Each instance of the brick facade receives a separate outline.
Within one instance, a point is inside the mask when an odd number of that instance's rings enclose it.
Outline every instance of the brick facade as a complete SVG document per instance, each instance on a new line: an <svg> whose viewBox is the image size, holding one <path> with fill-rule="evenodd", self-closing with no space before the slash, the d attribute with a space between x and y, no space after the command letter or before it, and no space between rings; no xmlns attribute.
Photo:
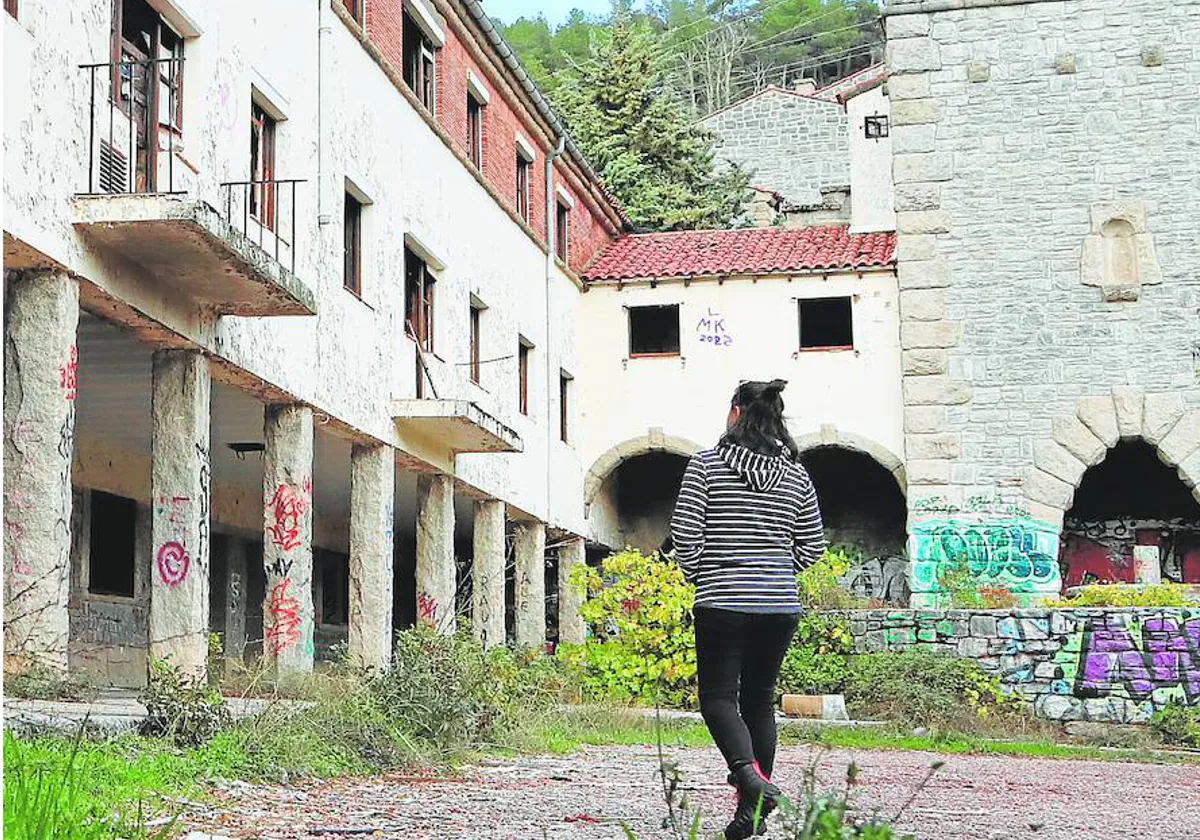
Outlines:
<svg viewBox="0 0 1200 840"><path fill-rule="evenodd" d="M537 119L530 104L523 102L516 108L507 92L520 87L505 71L502 83L497 76L498 60L493 64L479 61L476 56L487 49L485 38L468 29L464 16L446 8L440 16L447 41L437 54L437 123L445 132L453 148L466 163L470 158L467 121L468 78L473 73L487 87L491 100L483 106L483 163L481 175L509 211L516 213L516 167L518 134L537 150L538 156L529 169L530 210L528 224L543 247L547 239L545 157L550 150L548 129ZM570 270L580 274L593 256L619 232L612 222L612 209L599 207L594 196L575 185L583 181L581 170L560 160L555 163L556 182L576 199L572 215ZM402 0L375 0L367 4L365 35L401 78L403 65L402 23L403 7Z"/></svg>

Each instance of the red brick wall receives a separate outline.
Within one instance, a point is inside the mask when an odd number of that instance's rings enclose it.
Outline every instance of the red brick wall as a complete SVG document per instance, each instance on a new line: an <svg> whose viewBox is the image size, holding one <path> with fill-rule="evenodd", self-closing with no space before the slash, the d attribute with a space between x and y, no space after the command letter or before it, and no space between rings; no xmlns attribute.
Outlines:
<svg viewBox="0 0 1200 840"><path fill-rule="evenodd" d="M403 73L402 28L402 0L367 0L366 11L366 31L369 38L399 73Z"/></svg>
<svg viewBox="0 0 1200 840"><path fill-rule="evenodd" d="M468 48L447 20L445 27L446 43L437 56L438 108L437 121L448 134L454 147L464 156L470 157L466 108L469 72L473 72L488 88L491 100L483 109L483 176L503 199L509 209L516 212L516 136L520 134L539 151L530 169L530 225L544 243L546 234L545 146L539 140L531 110L519 113L509 105L491 79L474 60ZM401 76L403 68L402 26L402 0L368 0L366 30L368 37ZM612 239L603 223L573 191L576 203L572 215L570 267L578 272L588 264L598 249ZM555 179L561 184L564 180L560 167Z"/></svg>

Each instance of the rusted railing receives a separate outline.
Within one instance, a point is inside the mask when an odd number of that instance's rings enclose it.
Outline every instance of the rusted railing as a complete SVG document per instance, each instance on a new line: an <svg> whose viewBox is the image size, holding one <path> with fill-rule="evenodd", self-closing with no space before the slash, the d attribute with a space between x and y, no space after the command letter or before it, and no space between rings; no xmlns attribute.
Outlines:
<svg viewBox="0 0 1200 840"><path fill-rule="evenodd" d="M182 57L80 65L89 76L88 175L86 194L175 193L175 147L182 116ZM165 171L160 167L159 152L166 152ZM161 149L161 140L165 136L167 148Z"/></svg>
<svg viewBox="0 0 1200 840"><path fill-rule="evenodd" d="M223 182L221 186L224 192L224 205L225 217L230 226L273 255L276 262L280 262L281 252L286 251L290 272L295 273L296 241L296 185L306 183L305 179L273 179ZM281 212L281 205L286 207L290 223L285 229L281 223L286 216Z"/></svg>

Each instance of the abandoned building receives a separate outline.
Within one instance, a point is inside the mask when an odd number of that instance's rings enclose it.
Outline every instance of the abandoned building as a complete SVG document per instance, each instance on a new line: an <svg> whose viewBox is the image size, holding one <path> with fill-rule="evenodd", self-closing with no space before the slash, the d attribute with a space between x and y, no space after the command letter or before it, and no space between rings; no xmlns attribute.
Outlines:
<svg viewBox="0 0 1200 840"><path fill-rule="evenodd" d="M581 640L578 600L561 582L591 549L661 545L685 458L720 435L729 396L741 379L786 378L788 419L817 487L832 542L857 545L866 561L850 581L858 592L894 603L941 604L938 569L965 561L980 585L1007 587L1027 603L1087 580L1200 580L1200 391L1194 317L1200 305L1199 154L1193 132L1200 61L1189 41L1200 1L1027 0L929 12L923 2L892 0L885 12L888 61L822 91L769 91L705 120L730 150L763 119L818 119L829 145L756 171L761 196L797 208L782 226L636 235L476 0L233 4L231 0L85 0L70 4L5 4L4 568L6 665L36 662L121 686L142 683L148 654L202 671L213 631L226 652L302 672L344 650L370 664L386 663L393 630L426 621L448 631L462 618L486 644Z"/></svg>
<svg viewBox="0 0 1200 840"><path fill-rule="evenodd" d="M387 662L393 629L424 620L452 629L460 604L486 643L544 643L548 584L559 638L581 640L583 630L571 596L556 597L557 577L585 558L582 477L574 380L583 354L575 334L583 266L627 223L475 0L245 4L188 0L89 0L5 6L5 653L117 684L140 684L149 652L196 672L204 667L210 630L220 633L227 656L254 655L301 672L341 648L369 663Z"/></svg>

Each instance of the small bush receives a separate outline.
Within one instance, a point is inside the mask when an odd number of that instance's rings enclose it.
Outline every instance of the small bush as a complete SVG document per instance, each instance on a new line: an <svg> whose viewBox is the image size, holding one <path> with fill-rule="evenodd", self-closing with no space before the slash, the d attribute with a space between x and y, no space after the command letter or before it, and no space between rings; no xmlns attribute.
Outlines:
<svg viewBox="0 0 1200 840"><path fill-rule="evenodd" d="M85 677L75 674L63 674L43 665L33 665L19 672L5 677L4 682L4 691L9 696L40 700L83 701L94 699L98 692Z"/></svg>
<svg viewBox="0 0 1200 840"><path fill-rule="evenodd" d="M947 729L972 725L982 718L1016 711L1016 702L1002 694L999 680L984 673L978 664L971 660L921 651L865 654L851 658L845 693L853 717L893 719L908 724Z"/></svg>
<svg viewBox="0 0 1200 840"><path fill-rule="evenodd" d="M847 610L865 606L865 600L856 596L841 585L841 580L847 575L853 563L846 548L830 548L819 561L797 575L798 593L801 604L808 608Z"/></svg>
<svg viewBox="0 0 1200 840"><path fill-rule="evenodd" d="M166 661L152 658L149 663L148 683L140 698L148 713L139 730L145 736L171 738L180 747L195 747L203 745L232 721L228 709L219 691L203 682L186 676Z"/></svg>
<svg viewBox="0 0 1200 840"><path fill-rule="evenodd" d="M955 562L943 565L938 569L937 576L939 587L946 597L946 606L955 609L1010 609L1019 605L1019 599L1007 587L982 585L965 558L960 558Z"/></svg>
<svg viewBox="0 0 1200 840"><path fill-rule="evenodd" d="M1149 726L1160 738L1165 745L1200 748L1200 706L1187 706L1173 702L1158 710L1150 719Z"/></svg>
<svg viewBox="0 0 1200 840"><path fill-rule="evenodd" d="M795 636L782 665L777 688L779 694L827 694L841 692L849 672L849 656L853 649L853 640L846 621L839 616L816 612L810 612L802 616Z"/></svg>
<svg viewBox="0 0 1200 840"><path fill-rule="evenodd" d="M1139 588L1127 585L1120 586L1095 584L1085 587L1073 597L1045 601L1045 605L1053 607L1184 607L1197 605L1196 597L1190 594L1188 587L1178 584L1164 584Z"/></svg>
<svg viewBox="0 0 1200 840"><path fill-rule="evenodd" d="M593 632L581 649L564 649L564 658L582 668L583 689L590 699L651 702L658 700L667 705L694 706L696 698L695 638L691 615L695 589L685 581L679 566L630 549L607 557L599 569L579 566L571 583L587 590L588 598L580 609L583 617Z"/></svg>

